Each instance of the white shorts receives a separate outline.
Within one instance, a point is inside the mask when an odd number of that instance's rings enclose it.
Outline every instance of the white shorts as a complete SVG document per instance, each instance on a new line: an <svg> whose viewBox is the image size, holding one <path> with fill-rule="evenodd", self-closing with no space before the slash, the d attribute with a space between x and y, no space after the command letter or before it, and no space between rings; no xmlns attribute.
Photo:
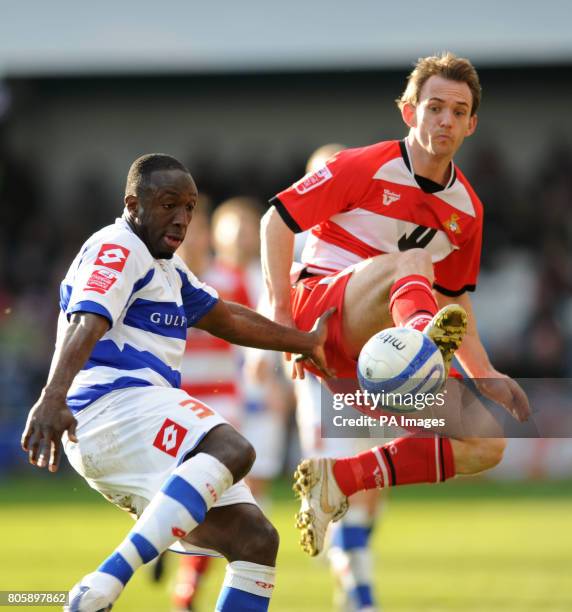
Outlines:
<svg viewBox="0 0 572 612"><path fill-rule="evenodd" d="M104 396L76 415L78 444L65 439L64 449L71 465L90 485L115 505L138 517L175 469L212 428L227 422L213 410L180 389L164 387L136 387L115 391ZM214 506L224 506L242 503L256 503L247 485L242 480L226 490ZM190 552L204 552L182 541L184 550Z"/></svg>
<svg viewBox="0 0 572 612"><path fill-rule="evenodd" d="M383 445L395 438L383 438L377 437L365 438L321 438L321 405L325 394L331 393L327 388L322 386L318 378L309 372L305 372L305 378L301 380L296 380L294 384L297 399L296 416L302 457L331 457L336 458L354 455L367 450L375 446Z"/></svg>

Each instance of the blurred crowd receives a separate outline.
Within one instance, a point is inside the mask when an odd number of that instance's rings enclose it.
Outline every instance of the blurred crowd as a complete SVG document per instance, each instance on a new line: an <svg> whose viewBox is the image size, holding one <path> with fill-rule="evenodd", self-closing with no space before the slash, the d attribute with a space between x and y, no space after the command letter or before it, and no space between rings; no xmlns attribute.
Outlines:
<svg viewBox="0 0 572 612"><path fill-rule="evenodd" d="M516 377L572 377L572 216L568 210L572 197L572 148L570 143L554 143L552 150L539 151L535 165L516 177L494 142L467 147L469 158L463 169L485 205L485 225L481 275L474 302L482 337L498 369ZM6 145L0 128L0 464L5 468L21 461L16 452L22 423L45 380L54 343L60 281L82 243L97 228L111 223L122 211L122 193L110 193L109 182L95 166L90 174L73 178L67 193L67 202L56 210L46 201L37 177L41 175L29 160L18 158ZM215 209L222 201L240 194L256 199L262 214L270 197L301 176L310 151L300 150L279 166L260 168L260 160L244 158L230 166L213 152L186 160L201 193L209 198Z"/></svg>

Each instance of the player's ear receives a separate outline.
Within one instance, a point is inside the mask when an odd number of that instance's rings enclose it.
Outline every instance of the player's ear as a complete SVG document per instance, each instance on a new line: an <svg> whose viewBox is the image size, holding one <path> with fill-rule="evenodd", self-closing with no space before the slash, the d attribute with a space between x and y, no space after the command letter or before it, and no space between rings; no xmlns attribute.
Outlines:
<svg viewBox="0 0 572 612"><path fill-rule="evenodd" d="M478 122L478 118L476 114L470 117L469 121L469 125L467 131L466 136L468 136L472 135L475 131L477 127Z"/></svg>
<svg viewBox="0 0 572 612"><path fill-rule="evenodd" d="M127 194L129 195L125 195L124 202L126 208L132 217L135 218L137 217L138 209L138 197L132 194Z"/></svg>
<svg viewBox="0 0 572 612"><path fill-rule="evenodd" d="M413 128L417 126L416 115L416 107L410 103L406 102L401 109L401 112L403 120L408 127Z"/></svg>

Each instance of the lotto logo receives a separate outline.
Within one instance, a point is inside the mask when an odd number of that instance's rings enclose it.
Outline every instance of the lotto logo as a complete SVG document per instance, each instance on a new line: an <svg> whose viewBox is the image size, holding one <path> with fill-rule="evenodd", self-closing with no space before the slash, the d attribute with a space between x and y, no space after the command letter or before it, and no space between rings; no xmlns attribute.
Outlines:
<svg viewBox="0 0 572 612"><path fill-rule="evenodd" d="M312 174L307 175L295 184L296 192L301 195L305 194L330 179L333 175L327 166L325 166Z"/></svg>
<svg viewBox="0 0 572 612"><path fill-rule="evenodd" d="M115 270L121 272L123 269L130 252L129 250L119 245L111 244L103 244L101 247L94 265L101 265Z"/></svg>
<svg viewBox="0 0 572 612"><path fill-rule="evenodd" d="M113 285L117 279L116 273L110 270L102 269L97 269L92 274L88 280L85 289L87 291L94 291L101 294L105 294Z"/></svg>
<svg viewBox="0 0 572 612"><path fill-rule="evenodd" d="M182 538L186 536L187 534L184 530L178 527L172 527L172 535L178 538Z"/></svg>
<svg viewBox="0 0 572 612"><path fill-rule="evenodd" d="M182 442L186 435L188 430L169 419L166 419L163 424L154 440L153 445L160 450L175 458Z"/></svg>

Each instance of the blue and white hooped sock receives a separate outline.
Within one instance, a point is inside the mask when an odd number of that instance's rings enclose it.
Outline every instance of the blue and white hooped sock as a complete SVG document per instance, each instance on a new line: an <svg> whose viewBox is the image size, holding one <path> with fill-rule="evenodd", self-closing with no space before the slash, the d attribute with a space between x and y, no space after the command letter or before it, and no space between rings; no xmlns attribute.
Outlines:
<svg viewBox="0 0 572 612"><path fill-rule="evenodd" d="M274 589L276 568L250 562L240 561L233 561L227 567L224 582L216 604L215 612L266 612Z"/></svg>
<svg viewBox="0 0 572 612"><path fill-rule="evenodd" d="M349 516L344 517L340 522L333 525L333 532L328 555L330 560L331 566L348 598L353 602L357 610L370 609L374 606L372 585L373 575L373 567L371 555L369 548L369 541L372 530L371 520L364 510L357 507L348 511Z"/></svg>
<svg viewBox="0 0 572 612"><path fill-rule="evenodd" d="M233 483L233 477L228 468L213 456L203 453L199 453L177 467L158 493L153 498L124 540L90 578L98 584L93 587L106 593L105 586L115 592L119 583L124 587L135 571L143 564L152 560L178 540L184 537L203 521L208 510Z"/></svg>

